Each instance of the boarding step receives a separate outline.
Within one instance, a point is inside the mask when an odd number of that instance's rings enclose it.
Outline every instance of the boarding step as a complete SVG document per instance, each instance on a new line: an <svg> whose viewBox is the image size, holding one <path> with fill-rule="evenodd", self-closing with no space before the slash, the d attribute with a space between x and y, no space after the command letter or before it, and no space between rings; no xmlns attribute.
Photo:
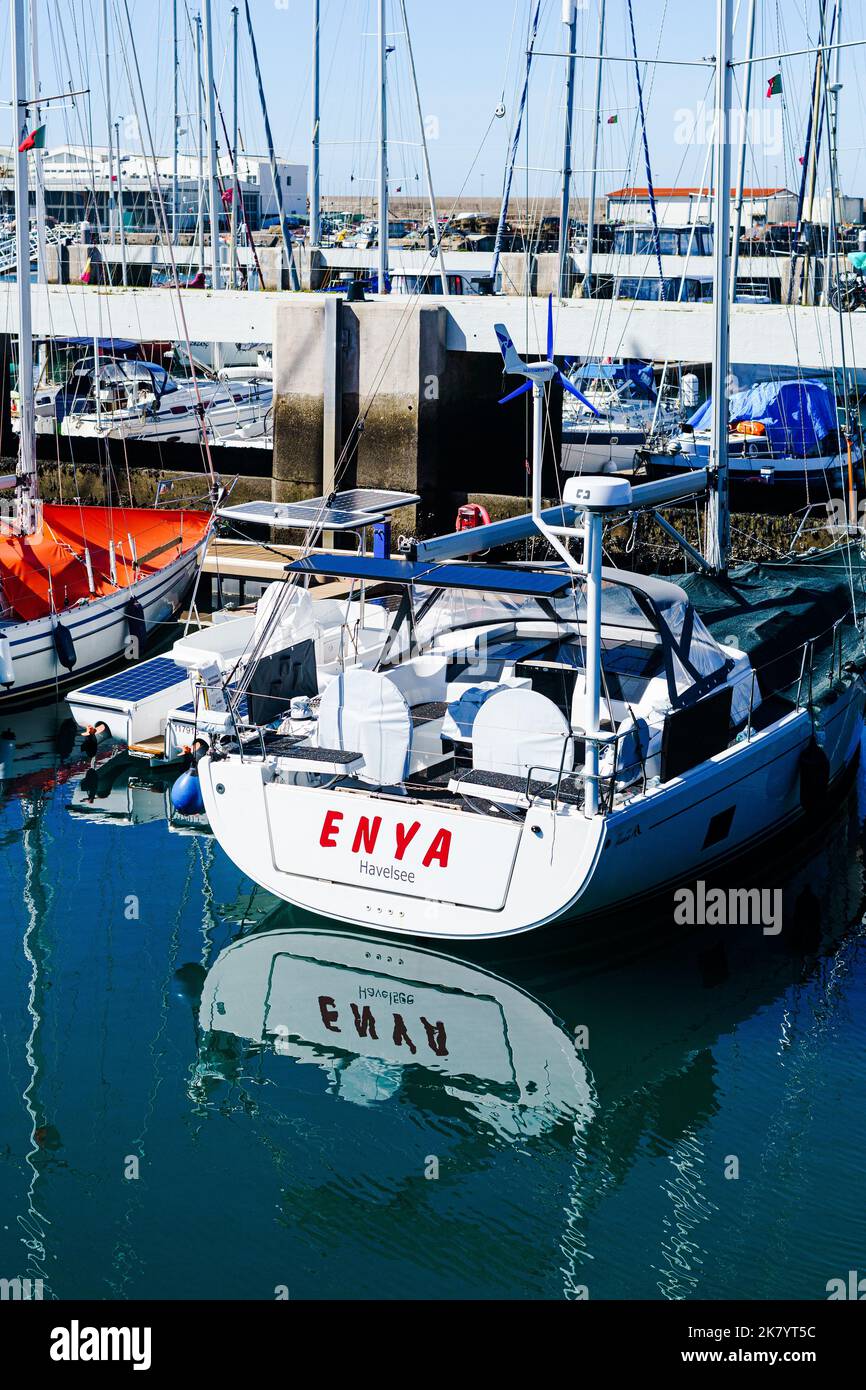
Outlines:
<svg viewBox="0 0 866 1390"><path fill-rule="evenodd" d="M479 769L473 769L449 781L449 791L456 795L465 795L489 801L528 807L533 801L544 800L576 805L583 804L583 776L562 777L558 787L556 781L527 780L527 776L492 772Z"/></svg>
<svg viewBox="0 0 866 1390"><path fill-rule="evenodd" d="M268 755L278 759L280 769L290 771L324 772L343 776L358 772L364 765L363 754L354 751L314 746L301 739L270 735L265 744Z"/></svg>

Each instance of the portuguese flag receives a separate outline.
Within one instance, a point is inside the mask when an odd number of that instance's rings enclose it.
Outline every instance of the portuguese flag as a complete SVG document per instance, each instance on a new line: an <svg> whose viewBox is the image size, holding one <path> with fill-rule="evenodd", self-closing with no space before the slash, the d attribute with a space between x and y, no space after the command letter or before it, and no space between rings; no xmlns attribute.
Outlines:
<svg viewBox="0 0 866 1390"><path fill-rule="evenodd" d="M607 120L607 124L618 124L618 114L614 114L609 116Z"/></svg>
<svg viewBox="0 0 866 1390"><path fill-rule="evenodd" d="M46 127L42 125L26 135L18 148L18 152L22 153L32 149L43 149L45 146L45 137Z"/></svg>
<svg viewBox="0 0 866 1390"><path fill-rule="evenodd" d="M782 93L782 79L780 73L773 76L769 79L766 96L768 98Z"/></svg>

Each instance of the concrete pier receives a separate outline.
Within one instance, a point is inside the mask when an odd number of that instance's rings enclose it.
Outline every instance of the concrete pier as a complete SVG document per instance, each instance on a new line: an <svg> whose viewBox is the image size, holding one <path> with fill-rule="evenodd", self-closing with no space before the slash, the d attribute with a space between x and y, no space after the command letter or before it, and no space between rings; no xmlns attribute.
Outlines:
<svg viewBox="0 0 866 1390"><path fill-rule="evenodd" d="M189 336L192 341L273 344L275 387L275 436L272 474L268 458L247 459L253 450L225 450L224 474L241 474L244 495L269 493L281 501L355 484L395 487L422 495L419 513L395 517L395 531L450 529L459 503L476 499L498 514L526 496L530 411L523 398L500 407L499 398L519 383L503 376L493 324L505 321L521 354L539 358L545 350L547 307L544 298L388 296L353 304L331 294L189 290L33 285L34 332L38 335L121 336L148 342ZM702 364L712 359L712 304L573 300L555 301L554 330L556 356L617 356ZM736 304L731 314L731 355L734 373L746 368L753 378L775 367L822 373L841 360L839 315L828 308ZM866 312L843 315L847 361L866 362ZM561 402L553 394L544 494L556 496L552 465L557 453ZM0 318L10 335L17 329L15 286L0 283ZM153 467L165 466L163 456L153 450Z"/></svg>

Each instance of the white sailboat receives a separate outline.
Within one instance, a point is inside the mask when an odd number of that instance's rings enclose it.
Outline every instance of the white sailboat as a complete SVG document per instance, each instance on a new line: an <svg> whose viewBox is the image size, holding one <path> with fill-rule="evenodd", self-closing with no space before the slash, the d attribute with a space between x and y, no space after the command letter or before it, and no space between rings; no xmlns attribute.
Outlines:
<svg viewBox="0 0 866 1390"><path fill-rule="evenodd" d="M218 379L193 382L171 376L163 366L153 363L110 358L100 362L88 390L81 393L62 419L61 434L72 439L139 440L163 444L178 443L199 443L204 429L210 442L216 444L239 438L246 440L264 439L272 433L273 386L268 382Z"/></svg>
<svg viewBox="0 0 866 1390"><path fill-rule="evenodd" d="M568 394L563 398L561 466L565 472L585 474L631 471L635 466L637 453L646 446L651 434L660 440L677 432L681 421L679 403L668 395L660 396L655 384L651 364L609 360L602 362L595 360L570 370L569 379L585 396L586 404Z"/></svg>
<svg viewBox="0 0 866 1390"><path fill-rule="evenodd" d="M213 745L197 767L205 809L216 839L244 873L284 900L337 920L396 933L453 940L507 936L563 918L575 924L704 875L709 869L792 827L821 805L858 756L864 707L866 658L861 630L863 564L859 549L846 544L806 564L755 567L728 575L727 404L723 396L714 410L709 468L635 487L623 478L571 478L560 507L542 508L541 483L545 388L557 375L550 327L546 361L522 363L504 326L496 327L507 370L524 376L534 402L532 505L529 515L420 543L403 561L317 553L289 565L290 580L324 574L389 585L401 597L384 642L372 651L353 650L348 628L330 670L316 662L312 639L312 598L289 581L270 622L247 652L226 711L203 717ZM707 557L678 538L702 571L679 584L602 567L603 523L705 493L707 497ZM716 381L727 379L729 247L719 238L715 251ZM469 557L530 536L544 540L559 559L552 565L484 564ZM267 651L273 677L266 688L271 721L242 719L239 702ZM730 111L730 2L718 0L718 110ZM731 153L723 129L716 138L717 225L727 224ZM281 731L273 727L293 699L303 702L306 719Z"/></svg>
<svg viewBox="0 0 866 1390"><path fill-rule="evenodd" d="M0 479L0 485L14 491L14 504L7 510L0 536L0 707L50 697L62 686L127 654L135 657L155 627L175 614L193 577L211 522L210 512L42 503L38 488L30 282L27 272L18 274L20 435L17 472ZM13 98L18 147L26 140L28 119L26 84L24 0L10 0L14 43ZM28 154L19 148L15 160L16 229L19 267L29 266Z"/></svg>

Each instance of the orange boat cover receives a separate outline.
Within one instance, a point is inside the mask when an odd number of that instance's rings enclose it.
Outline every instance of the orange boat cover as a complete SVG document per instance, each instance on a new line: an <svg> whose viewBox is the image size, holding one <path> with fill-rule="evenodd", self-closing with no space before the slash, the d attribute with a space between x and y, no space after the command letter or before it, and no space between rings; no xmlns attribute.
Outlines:
<svg viewBox="0 0 866 1390"><path fill-rule="evenodd" d="M0 580L4 604L23 622L45 616L54 609L59 612L83 599L107 595L163 568L200 543L211 519L208 512L136 508L110 508L47 503L43 510L43 528L28 537L0 535ZM108 549L113 541L116 560L117 585L112 584ZM91 594L84 556L86 548L91 560L94 590Z"/></svg>

